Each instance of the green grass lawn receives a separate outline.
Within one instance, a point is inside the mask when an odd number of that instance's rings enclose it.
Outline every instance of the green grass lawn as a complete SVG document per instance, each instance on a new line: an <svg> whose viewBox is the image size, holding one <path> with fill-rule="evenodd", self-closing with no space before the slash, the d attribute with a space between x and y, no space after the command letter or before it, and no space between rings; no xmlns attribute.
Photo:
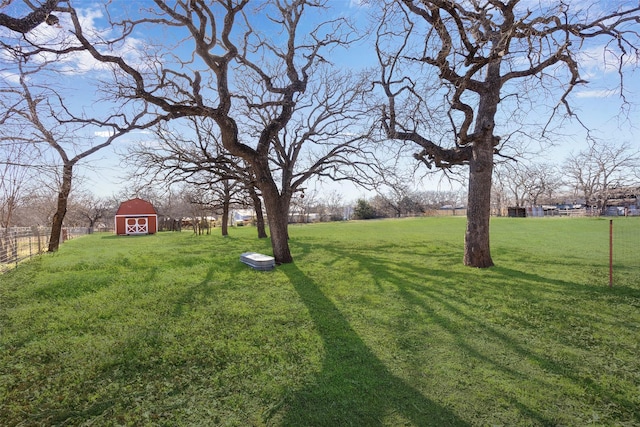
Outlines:
<svg viewBox="0 0 640 427"><path fill-rule="evenodd" d="M0 277L0 425L277 425L297 426L500 425L640 425L640 279L637 266L623 265L612 289L608 287L608 220L593 219L495 219L492 224L493 268L480 270L462 266L464 223L463 218L427 218L291 226L291 247L295 262L268 272L255 271L238 261L244 251L270 252L270 242L257 240L254 227L233 229L230 237L196 236L188 232L129 237L96 234L64 243L56 254L45 254Z"/></svg>

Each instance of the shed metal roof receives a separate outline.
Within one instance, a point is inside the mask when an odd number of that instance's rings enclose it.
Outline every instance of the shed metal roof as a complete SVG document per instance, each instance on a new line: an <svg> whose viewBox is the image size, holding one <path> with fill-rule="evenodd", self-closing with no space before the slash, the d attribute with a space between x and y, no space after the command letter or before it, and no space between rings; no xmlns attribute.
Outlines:
<svg viewBox="0 0 640 427"><path fill-rule="evenodd" d="M151 203L142 199L138 198L134 198L121 203L115 215L141 215L141 214L158 215L155 209Z"/></svg>

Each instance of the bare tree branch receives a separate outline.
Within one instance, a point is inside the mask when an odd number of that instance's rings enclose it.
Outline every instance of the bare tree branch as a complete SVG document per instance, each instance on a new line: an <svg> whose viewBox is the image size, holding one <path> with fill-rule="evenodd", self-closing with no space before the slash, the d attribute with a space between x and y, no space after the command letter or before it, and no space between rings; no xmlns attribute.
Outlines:
<svg viewBox="0 0 640 427"><path fill-rule="evenodd" d="M42 23L46 23L49 25L57 25L59 21L58 17L52 13L60 2L62 0L46 0L38 6L34 6L29 2L25 1L25 3L32 11L23 17L13 17L4 13L0 13L0 26L6 27L16 32L24 34L29 32Z"/></svg>

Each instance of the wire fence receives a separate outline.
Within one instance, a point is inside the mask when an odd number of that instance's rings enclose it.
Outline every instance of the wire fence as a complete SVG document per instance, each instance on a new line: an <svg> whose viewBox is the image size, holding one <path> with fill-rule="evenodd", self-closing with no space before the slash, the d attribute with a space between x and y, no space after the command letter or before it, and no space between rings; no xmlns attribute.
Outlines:
<svg viewBox="0 0 640 427"><path fill-rule="evenodd" d="M629 282L638 282L640 274L640 216L634 217L618 217L611 220L610 253L610 285L623 285ZM50 227L37 227L22 227L0 228L0 274L14 268L22 262L47 251L51 231ZM94 232L92 228L82 227L69 227L62 229L61 242ZM113 232L113 229L100 229L94 231L107 232Z"/></svg>
<svg viewBox="0 0 640 427"><path fill-rule="evenodd" d="M51 228L47 227L22 227L0 228L0 274L14 268L20 263L35 256L47 251L49 243ZM61 239L61 243L82 235L90 234L93 230L86 227L75 227L71 228L67 227L62 229Z"/></svg>
<svg viewBox="0 0 640 427"><path fill-rule="evenodd" d="M625 285L631 283L638 283L640 280L640 217L636 216L632 217L624 217L620 216L610 220L610 285Z"/></svg>

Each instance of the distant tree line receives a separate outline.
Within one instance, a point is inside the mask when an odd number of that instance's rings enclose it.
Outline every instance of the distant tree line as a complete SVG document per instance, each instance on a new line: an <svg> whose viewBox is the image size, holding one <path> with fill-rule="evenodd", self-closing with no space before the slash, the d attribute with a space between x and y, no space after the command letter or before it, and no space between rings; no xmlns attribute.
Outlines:
<svg viewBox="0 0 640 427"><path fill-rule="evenodd" d="M640 193L640 149L629 143L611 142L604 144L591 141L587 148L570 154L560 162L529 162L523 159L516 162L503 163L496 166L493 191L492 190L494 211L504 211L508 207L520 207L563 204L578 204L586 206L601 214L605 212L611 198L621 191L627 189Z"/></svg>
<svg viewBox="0 0 640 427"><path fill-rule="evenodd" d="M451 191L421 191L415 190L411 191L405 188L405 191L400 192L396 191L390 191L384 194L378 194L369 199L361 198L357 200L353 209L353 219L396 218L415 216L430 215L437 211L460 208L464 206L465 201L465 197L464 193Z"/></svg>

